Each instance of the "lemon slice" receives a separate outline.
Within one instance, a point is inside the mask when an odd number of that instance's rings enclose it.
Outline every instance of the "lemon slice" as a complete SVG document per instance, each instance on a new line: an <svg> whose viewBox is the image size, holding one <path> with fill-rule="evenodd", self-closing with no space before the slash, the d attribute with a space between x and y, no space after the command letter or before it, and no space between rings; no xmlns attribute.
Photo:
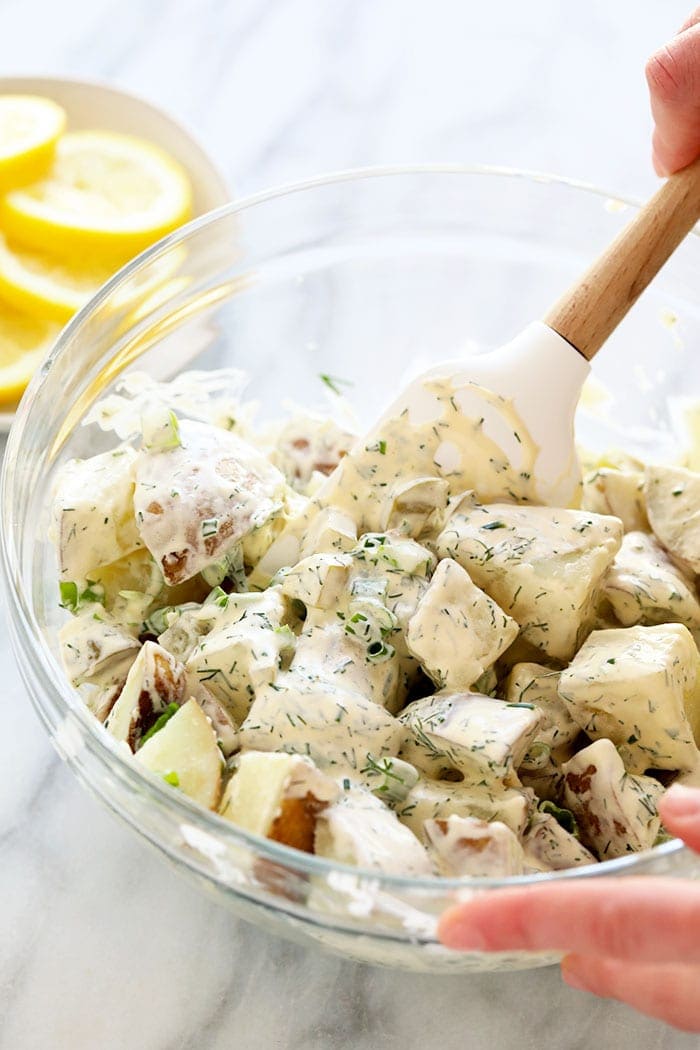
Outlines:
<svg viewBox="0 0 700 1050"><path fill-rule="evenodd" d="M49 320L53 320L63 324L92 297L102 284L112 276L115 270L115 264L97 262L91 266L76 264L72 266L49 255L29 251L10 246L0 233L0 299L21 311Z"/></svg>
<svg viewBox="0 0 700 1050"><path fill-rule="evenodd" d="M51 100L39 97L22 95L0 95L0 192L5 192L41 178L48 172L55 153L57 140L64 130L66 119L65 111Z"/></svg>
<svg viewBox="0 0 700 1050"><path fill-rule="evenodd" d="M8 194L0 205L0 225L9 237L31 248L74 259L90 255L91 260L124 261L186 221L191 212L191 188L185 170L163 151L142 140L114 133L86 131L64 135L59 141L53 166L46 178L32 185Z"/></svg>
<svg viewBox="0 0 700 1050"><path fill-rule="evenodd" d="M60 326L49 322L42 322L4 305L0 309L0 406L5 408L15 404L19 399L33 374L51 348L60 331Z"/></svg>

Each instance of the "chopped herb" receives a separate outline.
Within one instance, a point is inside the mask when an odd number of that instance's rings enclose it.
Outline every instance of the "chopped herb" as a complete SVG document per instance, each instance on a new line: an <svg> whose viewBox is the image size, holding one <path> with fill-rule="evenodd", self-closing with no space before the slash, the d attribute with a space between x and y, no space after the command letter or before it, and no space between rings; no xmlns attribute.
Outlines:
<svg viewBox="0 0 700 1050"><path fill-rule="evenodd" d="M324 373L320 373L319 376L320 380L335 394L340 397L342 391L339 389L341 386L350 387L354 386L354 382Z"/></svg>
<svg viewBox="0 0 700 1050"><path fill-rule="evenodd" d="M61 607L73 612L77 611L78 601L78 592L77 583L72 582L60 582L59 586L61 601Z"/></svg>
<svg viewBox="0 0 700 1050"><path fill-rule="evenodd" d="M544 813L552 816L562 828L574 836L578 838L579 835L577 822L571 810L560 807L550 800L545 800L540 802L538 809Z"/></svg>
<svg viewBox="0 0 700 1050"><path fill-rule="evenodd" d="M495 520L487 523L481 527L482 530L487 531L491 531L507 527L505 523L499 520Z"/></svg>
<svg viewBox="0 0 700 1050"><path fill-rule="evenodd" d="M212 518L203 520L201 525L202 537L207 538L218 534L219 528L219 520L216 518Z"/></svg>
<svg viewBox="0 0 700 1050"><path fill-rule="evenodd" d="M163 780L169 784L175 787L179 787L180 783L178 774L174 770L166 773L162 774Z"/></svg>
<svg viewBox="0 0 700 1050"><path fill-rule="evenodd" d="M165 709L153 725L141 739L140 746L142 746L161 729L162 729L179 709L179 704L172 702Z"/></svg>

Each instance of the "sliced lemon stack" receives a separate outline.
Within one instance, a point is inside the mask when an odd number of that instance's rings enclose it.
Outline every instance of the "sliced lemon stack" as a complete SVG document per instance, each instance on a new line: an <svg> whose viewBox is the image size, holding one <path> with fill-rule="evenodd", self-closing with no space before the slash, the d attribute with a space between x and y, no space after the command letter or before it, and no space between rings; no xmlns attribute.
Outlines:
<svg viewBox="0 0 700 1050"><path fill-rule="evenodd" d="M66 322L124 262L189 219L192 205L191 185L184 169L165 152L147 142L130 136L96 130L63 134L66 114L53 101L25 96L0 96L0 403L6 405L20 396L35 366L51 346L60 325Z"/></svg>
<svg viewBox="0 0 700 1050"><path fill-rule="evenodd" d="M144 141L127 136L103 132L78 132L66 135L59 141L53 166L46 178L8 194L0 205L0 226L9 237L38 250L51 246L51 253L71 259L80 258L88 251L95 260L125 261L186 221L191 211L191 191L189 181L183 169L164 152Z"/></svg>
<svg viewBox="0 0 700 1050"><path fill-rule="evenodd" d="M0 193L39 179L47 173L53 160L58 140L65 128L66 116L62 108L48 99L21 95L0 95Z"/></svg>
<svg viewBox="0 0 700 1050"><path fill-rule="evenodd" d="M12 247L0 232L0 299L19 310L35 316L64 323L92 297L99 288L114 272L114 266L100 262L90 265L69 264L56 257L17 247Z"/></svg>
<svg viewBox="0 0 700 1050"><path fill-rule="evenodd" d="M5 410L19 400L32 375L51 348L60 331L61 325L33 318L4 304L0 308L0 409Z"/></svg>

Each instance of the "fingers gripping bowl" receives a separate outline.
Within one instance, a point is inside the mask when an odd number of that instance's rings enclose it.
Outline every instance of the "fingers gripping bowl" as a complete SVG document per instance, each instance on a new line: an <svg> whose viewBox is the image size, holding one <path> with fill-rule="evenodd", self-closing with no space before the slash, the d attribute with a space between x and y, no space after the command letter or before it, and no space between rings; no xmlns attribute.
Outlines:
<svg viewBox="0 0 700 1050"><path fill-rule="evenodd" d="M468 339L484 349L499 345L545 307L628 217L597 191L561 180L508 172L445 168L356 173L323 179L231 206L194 223L139 258L110 282L64 331L50 359L29 388L8 443L3 480L3 552L8 582L12 639L29 694L56 747L86 785L175 863L225 899L239 914L288 936L313 940L356 959L419 970L448 971L527 967L548 961L537 955L492 956L450 953L435 941L435 919L460 893L497 891L503 880L414 878L366 872L258 837L196 806L166 784L144 776L88 711L67 681L59 659L57 633L64 616L57 604L55 555L49 540L50 495L57 472L67 460L108 450L112 437L80 422L130 368L164 375L164 362L179 368L241 367L250 377L249 391L265 421L281 417L287 401L319 409L341 379L367 427L404 378L408 361L417 370L469 350ZM700 366L685 349L700 332L700 305L693 297L700 269L700 241L691 236L622 327L595 369L611 393L580 418L580 438L587 447L633 446L642 457L672 458L674 413L669 402L698 386ZM625 877L644 872L693 873L693 857L674 842L594 866L516 879Z"/></svg>

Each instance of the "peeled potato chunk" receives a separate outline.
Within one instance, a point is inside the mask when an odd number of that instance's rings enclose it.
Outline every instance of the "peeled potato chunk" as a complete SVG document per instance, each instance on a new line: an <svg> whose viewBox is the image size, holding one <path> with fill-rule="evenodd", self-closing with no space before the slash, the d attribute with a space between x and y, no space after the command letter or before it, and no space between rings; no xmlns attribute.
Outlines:
<svg viewBox="0 0 700 1050"><path fill-rule="evenodd" d="M687 628L679 624L666 624L657 626L601 630L592 633L568 668L560 676L559 691L573 718L592 739L607 738L619 747L627 767L637 773L649 769L685 770L694 767L698 753L689 718L695 695L698 660L697 648Z"/></svg>
<svg viewBox="0 0 700 1050"><path fill-rule="evenodd" d="M401 728L397 720L386 710L360 694L323 679L306 677L299 673L287 672L278 675L274 683L260 688L240 731L241 746L245 749L272 751L282 748L287 751L310 756L322 768L337 767L359 771L364 768L370 754L377 759L396 754Z"/></svg>
<svg viewBox="0 0 700 1050"><path fill-rule="evenodd" d="M278 589L272 588L264 592L228 596L224 610L214 618L212 629L200 639L186 660L187 670L209 689L239 724L246 718L257 689L273 681L279 665L281 650L294 642L288 631L280 630L285 607Z"/></svg>
<svg viewBox="0 0 700 1050"><path fill-rule="evenodd" d="M646 510L644 492L644 473L640 471L608 468L599 468L584 478L583 487L582 505L584 509L600 514L615 516L622 521L625 532L637 530L645 531L650 528Z"/></svg>
<svg viewBox="0 0 700 1050"><path fill-rule="evenodd" d="M621 543L623 526L619 519L577 510L507 504L462 507L449 520L436 541L440 558L453 558L464 567L474 582L520 625L522 638L556 660L569 660L593 625L601 582Z"/></svg>
<svg viewBox="0 0 700 1050"><path fill-rule="evenodd" d="M644 489L649 519L655 535L664 548L690 573L700 573L700 474L681 467L669 466L650 466L646 468Z"/></svg>
<svg viewBox="0 0 700 1050"><path fill-rule="evenodd" d="M421 663L426 672L439 688L468 689L484 674L519 634L519 626L489 596L473 584L467 572L454 560L447 558L440 562L408 625L406 637L409 650Z"/></svg>
<svg viewBox="0 0 700 1050"><path fill-rule="evenodd" d="M195 700L191 698L140 748L135 757L138 762L153 772L159 774L193 800L210 809L216 808L221 791L222 765L222 755L217 743L216 735L209 720Z"/></svg>
<svg viewBox="0 0 700 1050"><path fill-rule="evenodd" d="M538 663L519 663L513 667L505 685L505 697L508 702L530 705L541 714L541 722L533 741L518 767L519 771L533 773L546 770L563 757L568 759L571 746L580 732L580 726L572 717L566 703L559 695L558 689L560 673Z"/></svg>
<svg viewBox="0 0 700 1050"><path fill-rule="evenodd" d="M89 604L77 615L64 623L59 632L62 662L68 678L77 687L88 686L88 690L82 690L88 705L98 719L104 721L127 680L128 673L141 648L139 641L97 604Z"/></svg>
<svg viewBox="0 0 700 1050"><path fill-rule="evenodd" d="M635 531L627 533L606 578L603 593L619 622L625 626L640 624L647 625L676 622L685 624L693 634L696 641L700 640L700 606L692 580L687 578L666 553L654 536Z"/></svg>
<svg viewBox="0 0 700 1050"><path fill-rule="evenodd" d="M124 447L82 460L71 460L63 467L57 480L52 510L51 528L58 552L61 581L83 581L97 568L113 562L143 545L135 525L133 501L136 452L128 447Z"/></svg>
<svg viewBox="0 0 700 1050"><path fill-rule="evenodd" d="M439 693L409 704L398 719L407 728L401 747L401 757L431 775L439 777L456 770L469 783L506 781L525 755L538 730L542 717L535 709L478 694L462 693Z"/></svg>

